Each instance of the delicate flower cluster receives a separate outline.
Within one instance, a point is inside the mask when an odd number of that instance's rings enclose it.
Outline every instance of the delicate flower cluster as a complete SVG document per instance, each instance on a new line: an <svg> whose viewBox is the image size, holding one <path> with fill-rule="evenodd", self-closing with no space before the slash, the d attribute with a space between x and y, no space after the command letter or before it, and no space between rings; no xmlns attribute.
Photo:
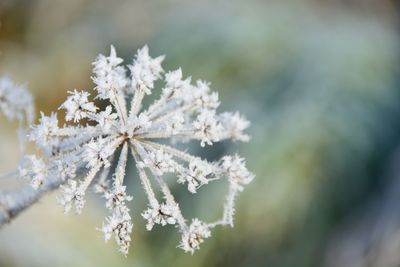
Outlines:
<svg viewBox="0 0 400 267"><path fill-rule="evenodd" d="M198 188L203 185L208 183L209 179L208 177L213 171L212 165L205 162L200 159L196 158L189 162L189 164L187 168L180 171L178 178L178 183L183 183L181 184L187 183L188 190L192 193L196 193Z"/></svg>
<svg viewBox="0 0 400 267"><path fill-rule="evenodd" d="M210 227L206 224L200 221L199 219L195 218L190 225L188 231L184 232L182 236L182 240L180 246L184 251L188 251L193 253L196 249L199 249L200 244L204 242L204 239L209 237L211 236Z"/></svg>
<svg viewBox="0 0 400 267"><path fill-rule="evenodd" d="M113 46L109 56L99 55L93 65L96 98L106 100L110 103L103 110L92 101L88 92L72 91L60 108L66 111L65 119L69 124L60 127L55 113L48 116L42 114L39 124L32 127L30 137L44 153L43 160L30 156L20 168L20 173L24 176L30 178L35 188L46 182L46 177L54 176L61 177L64 181L59 202L67 213L73 206L77 213L81 213L85 203L85 194L91 185L104 196L109 214L101 228L106 241L114 237L122 253L126 255L131 241L132 223L127 204L133 198L127 194L124 184L126 167L129 152L134 159L140 180L149 202L148 207L142 214L147 223L146 230L150 230L156 225L174 225L179 228L182 238L180 246L184 251L193 253L205 239L211 235L211 229L218 225L233 225L234 201L238 193L253 179L254 175L247 170L243 159L238 156L226 156L216 162L210 162L177 149L170 145L162 144L156 140L165 139L176 141L195 139L203 146L227 139L246 141L250 138L242 132L249 126L249 122L238 113L227 113L217 114L216 110L220 103L216 92L212 92L207 82L199 81L192 84L190 78L183 78L181 69L165 73L161 66L164 56L153 58L149 56L147 45L138 51L131 65L127 67L120 64L124 61L117 56ZM189 225L181 211L164 178L166 173L175 174L178 183L185 184L191 193L196 193L202 186L219 179L227 179L229 187L222 218L210 224L194 218ZM159 98L147 108L142 106L143 98L153 93L156 81L162 79L164 83ZM153 189L153 183L157 184L163 195L163 201L158 200Z"/></svg>
<svg viewBox="0 0 400 267"><path fill-rule="evenodd" d="M147 230L151 231L154 225L155 224L159 224L163 226L164 226L168 224L175 224L177 223L177 219L180 213L178 204L177 203L173 203L165 204L167 203L163 203L161 204L156 206L150 207L142 213L143 218L147 220L148 222L146 226Z"/></svg>
<svg viewBox="0 0 400 267"><path fill-rule="evenodd" d="M29 156L25 156L24 160L22 162L19 167L19 173L22 178L26 178L30 179L32 187L37 190L43 183L45 179L48 174L47 171L47 167L45 163L42 159L37 157L33 155L27 155Z"/></svg>

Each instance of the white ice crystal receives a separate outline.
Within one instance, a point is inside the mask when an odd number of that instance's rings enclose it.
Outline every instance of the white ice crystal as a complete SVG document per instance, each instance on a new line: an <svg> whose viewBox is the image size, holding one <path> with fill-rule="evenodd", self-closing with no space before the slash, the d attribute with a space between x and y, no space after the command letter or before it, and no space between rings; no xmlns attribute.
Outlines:
<svg viewBox="0 0 400 267"><path fill-rule="evenodd" d="M243 186L248 184L254 179L254 175L250 172L249 172L245 166L245 160L237 155L233 155L235 156L226 156L222 158L222 162L221 166L223 170L225 170L227 178L228 176L229 181L233 187L240 191L243 190Z"/></svg>
<svg viewBox="0 0 400 267"><path fill-rule="evenodd" d="M72 91L74 92L69 92L70 95L64 103L60 108L62 108L66 110L66 114L65 118L68 122L69 121L73 120L75 122L79 122L81 119L89 117L91 113L92 114L95 113L97 108L96 107L93 103L88 100L88 98L90 94L86 92L79 92L76 90Z"/></svg>
<svg viewBox="0 0 400 267"><path fill-rule="evenodd" d="M101 229L106 241L114 237L120 251L126 255L131 241L132 223L128 203L133 198L127 194L125 183L128 154L131 154L136 165L140 181L148 200L148 208L141 214L147 222L146 230L150 230L156 225L175 225L183 236L180 246L185 252L193 253L205 239L211 235L211 229L219 225L233 225L234 201L236 196L254 176L246 169L244 160L238 156L226 156L216 162L210 162L182 151L158 141L163 139L179 141L191 139L198 140L201 146L205 146L228 139L248 141L249 137L242 132L249 126L249 122L238 113L226 113L218 114L216 110L220 103L216 92L211 91L209 83L197 80L193 85L190 78L184 78L181 69L169 72L165 74L161 66L164 56L153 58L149 56L147 45L137 52L132 64L124 67L113 46L109 56L99 55L93 65L95 98L91 99L88 92L73 90L59 109L65 110L66 125L59 126L57 117L54 113L49 116L42 115L38 125L33 126L29 136L43 152L43 159L28 157L28 164L31 168L20 167L21 174L31 179L33 185L37 187L46 182L46 177L54 176L61 177L65 184L61 187L62 195L58 200L67 213L74 205L76 212L80 213L84 207L87 189L92 186L105 197L105 205L110 214L106 218ZM222 218L212 223L203 222L196 218L189 225L165 180L165 174L174 174L178 183L184 184L191 193L196 193L201 187L219 179L225 179L229 187ZM162 80L164 84L158 99L147 107L142 106L143 98L147 95L154 94L156 80ZM153 184L157 184L163 196L163 201L158 200L153 189ZM97 98L109 101L102 109L92 101Z"/></svg>
<svg viewBox="0 0 400 267"><path fill-rule="evenodd" d="M188 168L179 170L178 183L187 183L188 191L192 193L196 193L198 188L203 185L208 183L209 179L206 177L212 173L212 166L206 162L200 159L196 158L189 162Z"/></svg>
<svg viewBox="0 0 400 267"><path fill-rule="evenodd" d="M69 179L67 184L65 185L60 186L62 193L62 195L57 199L59 204L63 206L64 208L64 213L68 213L71 209L74 201L75 201L77 193L77 181L72 179Z"/></svg>
<svg viewBox="0 0 400 267"><path fill-rule="evenodd" d="M188 230L187 231L183 233L182 238L180 245L180 249L181 247L185 252L189 252L193 254L196 250L200 248L200 244L204 242L204 238L205 239L211 236L211 233L208 225L196 218L195 217L190 225Z"/></svg>
<svg viewBox="0 0 400 267"><path fill-rule="evenodd" d="M142 213L143 218L147 220L148 222L146 226L147 230L151 231L155 223L164 226L168 224L176 224L179 216L180 214L179 208L177 203L171 203L169 204L163 203L159 205L154 207L150 207Z"/></svg>
<svg viewBox="0 0 400 267"><path fill-rule="evenodd" d="M116 243L119 247L119 251L123 254L127 256L131 240L131 234L133 225L132 224L128 209L115 209L111 215L106 218L106 222L103 225L102 229L101 229L104 234L105 241L109 241L114 233Z"/></svg>
<svg viewBox="0 0 400 267"><path fill-rule="evenodd" d="M48 173L47 171L47 167L45 163L42 159L37 157L33 155L27 155L29 156L25 156L23 160L18 169L19 173L22 178L26 178L30 179L32 187L36 189L38 189L44 181Z"/></svg>
<svg viewBox="0 0 400 267"><path fill-rule="evenodd" d="M144 166L153 166L156 175L161 176L165 173L172 172L174 172L174 162L172 159L172 155L166 153L161 149L157 149L159 150L149 152L143 162Z"/></svg>

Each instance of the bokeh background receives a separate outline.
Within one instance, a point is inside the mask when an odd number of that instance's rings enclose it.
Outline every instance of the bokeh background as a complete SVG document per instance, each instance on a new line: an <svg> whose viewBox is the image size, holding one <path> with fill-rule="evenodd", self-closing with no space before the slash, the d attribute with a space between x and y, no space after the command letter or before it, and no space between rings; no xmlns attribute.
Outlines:
<svg viewBox="0 0 400 267"><path fill-rule="evenodd" d="M91 90L91 63L98 53L108 53L110 44L114 44L121 56L130 62L137 48L148 43L152 55L167 54L163 67L169 71L181 66L185 74L210 81L222 100L221 110L239 110L251 120L251 142L247 144L223 143L211 149L190 148L197 154L212 159L235 150L246 158L248 166L257 176L238 199L235 229L219 228L194 256L189 255L176 248L180 238L172 227L146 231L140 215L146 204L134 168L130 168L129 188L134 197L131 207L135 225L130 255L126 259L118 253L113 243L104 244L102 234L97 230L104 218L103 200L98 196L91 197L83 215L64 215L55 200L57 192L51 193L0 231L0 266L58 267L71 266L164 266L184 267L188 266L333 267L400 267L400 139L399 4L394 0L297 0L231 1L214 0L192 1L22 0L0 0L0 75L6 74L21 83L26 81L36 100L37 110L48 113L57 109L72 88ZM224 188L211 185L193 198L180 186L173 187L185 211L208 217L217 216ZM16 126L0 116L0 173L12 170L18 161ZM8 190L27 184L14 178L1 178L0 189Z"/></svg>

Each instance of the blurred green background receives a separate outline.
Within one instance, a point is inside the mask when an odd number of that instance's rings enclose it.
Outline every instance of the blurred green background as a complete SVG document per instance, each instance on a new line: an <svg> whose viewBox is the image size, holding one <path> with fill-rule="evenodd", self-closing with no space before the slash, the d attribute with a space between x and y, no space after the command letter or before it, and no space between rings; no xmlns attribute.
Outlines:
<svg viewBox="0 0 400 267"><path fill-rule="evenodd" d="M173 227L146 231L140 213L146 205L136 174L131 167L129 187L134 197L131 207L135 225L131 250L127 259L120 255L112 242L104 244L102 234L97 230L104 218L103 200L97 195L92 196L82 216L63 214L55 199L57 192L48 195L37 204L0 231L0 266L58 267L71 266L174 266L319 267L400 266L400 139L399 6L395 0L370 0L224 1L220 0L188 1L25 0L0 0L0 75L6 74L19 82L27 82L35 97L38 111L55 111L72 89L91 89L91 63L98 53L108 53L110 43L114 44L121 56L129 63L138 47L149 44L151 55L167 54L163 69L170 70L182 67L184 74L210 81L213 89L219 92L222 103L220 110L239 110L251 120L251 143L245 144L224 142L209 150L192 147L196 154L210 158L237 151L247 159L247 165L257 176L238 199L235 228L218 228L195 255L189 255L176 248L180 238ZM180 186L173 187L184 210L207 217L217 216L223 188L211 185L193 198ZM0 116L0 173L12 169L18 161L17 139L14 134L15 126ZM13 179L1 179L0 188L15 186Z"/></svg>

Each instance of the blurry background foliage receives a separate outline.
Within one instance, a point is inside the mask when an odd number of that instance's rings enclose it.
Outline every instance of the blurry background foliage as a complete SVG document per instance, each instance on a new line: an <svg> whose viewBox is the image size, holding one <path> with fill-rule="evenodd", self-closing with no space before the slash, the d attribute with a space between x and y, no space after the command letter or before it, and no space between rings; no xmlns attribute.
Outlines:
<svg viewBox="0 0 400 267"><path fill-rule="evenodd" d="M133 166L130 171L129 187L134 197L131 207L134 219L133 243L128 260L119 255L112 243L105 245L96 227L100 226L105 214L97 195L90 200L82 216L64 215L55 200L56 193L51 194L0 231L0 266L10 267L15 266L175 266L250 266L286 267L335 266L400 266L400 143L399 6L395 0L267 1L183 1L30 0L0 0L0 74L7 74L20 83L27 82L36 99L37 109L48 113L56 110L71 89L91 89L91 63L98 53L108 53L110 44L114 44L121 56L130 62L137 48L149 44L151 55L167 54L164 69L171 70L181 66L184 74L210 81L222 100L221 110L239 110L253 122L249 131L253 138L249 144L223 143L211 149L201 149L195 144L191 145L191 151L213 160L224 153L237 151L247 159L248 167L258 176L239 198L234 229L218 229L193 257L175 248L179 237L171 226L169 230L157 228L150 233L146 232L140 213L144 208L145 202ZM174 189L185 211L208 217L217 216L223 185L206 187L193 199L183 186L175 185ZM18 158L13 126L0 116L0 173L14 168ZM25 183L11 179L1 179L1 189L15 188Z"/></svg>

